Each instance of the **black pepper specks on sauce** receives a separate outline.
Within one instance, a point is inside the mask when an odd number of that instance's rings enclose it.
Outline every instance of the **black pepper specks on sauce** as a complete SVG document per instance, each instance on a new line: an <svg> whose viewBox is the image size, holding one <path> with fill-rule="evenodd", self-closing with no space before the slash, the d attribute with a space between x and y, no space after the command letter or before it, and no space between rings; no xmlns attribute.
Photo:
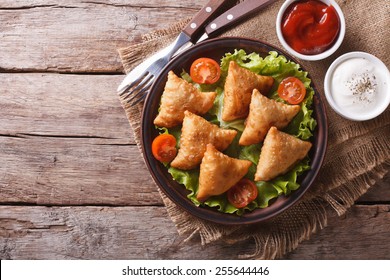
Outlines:
<svg viewBox="0 0 390 280"><path fill-rule="evenodd" d="M351 79L346 82L346 86L350 89L352 93L355 98L354 103L358 102L363 103L368 105L368 104L372 103L377 89L377 85L376 76L367 71L360 74L354 74Z"/></svg>

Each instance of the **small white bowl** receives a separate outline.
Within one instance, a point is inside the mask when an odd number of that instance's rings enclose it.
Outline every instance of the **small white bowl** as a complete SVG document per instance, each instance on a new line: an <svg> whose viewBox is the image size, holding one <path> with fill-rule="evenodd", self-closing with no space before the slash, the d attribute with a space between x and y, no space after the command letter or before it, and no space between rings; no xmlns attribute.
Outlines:
<svg viewBox="0 0 390 280"><path fill-rule="evenodd" d="M335 112L347 119L357 121L363 121L375 118L386 110L390 103L390 74L389 70L381 60L371 54L363 52L351 52L338 57L331 65L327 71L324 81L324 89L326 98L329 104ZM368 90L361 85L368 85Z"/></svg>
<svg viewBox="0 0 390 280"><path fill-rule="evenodd" d="M283 36L281 28L282 26L282 19L285 12L288 7L294 2L298 1L300 0L286 0L279 10L276 21L276 30L277 36L279 40L282 45L289 53L298 58L303 60L310 61L315 61L324 59L328 57L334 53L339 47L343 41L345 34L346 27L345 24L345 18L341 9L337 3L333 0L319 0L328 5L332 5L335 9L339 17L340 23L340 28L337 40L332 46L332 47L323 52L319 54L312 55L308 55L302 54L296 51L289 46Z"/></svg>

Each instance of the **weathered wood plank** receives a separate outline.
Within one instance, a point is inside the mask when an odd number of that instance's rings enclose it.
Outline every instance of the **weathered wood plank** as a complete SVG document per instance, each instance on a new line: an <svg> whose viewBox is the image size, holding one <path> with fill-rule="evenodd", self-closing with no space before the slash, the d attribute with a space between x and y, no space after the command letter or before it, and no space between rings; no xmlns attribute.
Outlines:
<svg viewBox="0 0 390 280"><path fill-rule="evenodd" d="M120 76L100 75L87 75L30 74L0 74L3 87L0 103L0 151L2 155L0 162L0 203L28 203L46 205L83 205L88 204L111 205L130 205L161 204L161 200L144 164L138 149L134 144L133 134L126 118L125 114L115 93L115 89L121 78Z"/></svg>
<svg viewBox="0 0 390 280"><path fill-rule="evenodd" d="M389 241L390 225L390 205L374 205L372 206L353 206L343 218L333 217L329 222L329 226L320 232L312 239L304 242L293 252L287 255L286 258L297 259L386 259L390 259L390 245Z"/></svg>
<svg viewBox="0 0 390 280"><path fill-rule="evenodd" d="M357 202L358 203L373 203L377 202L378 203L389 202L390 200L390 173L387 173L384 178L376 182L375 186L374 186L369 189L366 194L362 195Z"/></svg>
<svg viewBox="0 0 390 280"><path fill-rule="evenodd" d="M230 245L219 242L201 247L196 239L185 243L177 233L164 208L156 207L40 207L0 206L0 259L7 259L237 259L239 254L249 254L253 252L254 244L249 241L240 244ZM295 251L287 255L286 259L390 259L390 246L388 242L388 234L390 230L390 205L379 205L377 206L354 206L345 218L333 217L329 222L329 226L313 236L310 240L302 242Z"/></svg>
<svg viewBox="0 0 390 280"><path fill-rule="evenodd" d="M125 115L124 111L116 94L116 87L122 79L122 75L66 75L46 73L28 73L10 74L0 74L0 80L2 84L0 106L0 135L10 135L27 134L42 135L110 138L117 144L134 144L133 134Z"/></svg>
<svg viewBox="0 0 390 280"><path fill-rule="evenodd" d="M35 1L27 0L0 0L0 9L27 9L43 7L47 6L51 6L59 8L64 7L73 7L77 6L82 7L87 7L91 5L100 5L101 7L112 6L123 7L121 6L132 7L156 7L157 2L161 8L176 8L201 7L203 3L207 2L204 0L183 0L179 2L178 1L166 0L151 1L147 2L143 0L109 0L111 1L103 0L86 1L74 0L33 0Z"/></svg>
<svg viewBox="0 0 390 280"><path fill-rule="evenodd" d="M153 183L137 147L130 145L116 145L115 140L94 138L72 138L50 137L29 136L25 138L0 137L0 203L23 203L43 205L161 205L161 200L156 188Z"/></svg>
<svg viewBox="0 0 390 280"><path fill-rule="evenodd" d="M193 15L206 1L182 0L179 5L170 0L146 2L137 0L127 1L32 1L10 1L0 0L0 17L3 24L0 25L0 48L2 52L0 59L0 71L43 71L66 72L122 72L122 66L116 49L139 41L142 35L153 30L165 28L177 21L178 17L185 18Z"/></svg>

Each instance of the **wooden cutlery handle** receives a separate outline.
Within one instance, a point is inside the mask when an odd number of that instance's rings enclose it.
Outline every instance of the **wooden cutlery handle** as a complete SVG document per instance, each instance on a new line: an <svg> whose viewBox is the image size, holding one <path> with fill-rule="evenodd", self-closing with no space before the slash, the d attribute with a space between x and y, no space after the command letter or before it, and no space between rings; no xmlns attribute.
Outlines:
<svg viewBox="0 0 390 280"><path fill-rule="evenodd" d="M250 14L254 13L258 11L262 8L276 1L274 0L247 0L235 6L218 17L207 25L205 29L206 33L211 37L216 33L225 29L232 24L244 19Z"/></svg>
<svg viewBox="0 0 390 280"><path fill-rule="evenodd" d="M207 24L218 15L225 10L233 6L236 1L232 0L210 0L194 17L189 23L182 31L187 34L191 39L194 44L204 32L204 29Z"/></svg>

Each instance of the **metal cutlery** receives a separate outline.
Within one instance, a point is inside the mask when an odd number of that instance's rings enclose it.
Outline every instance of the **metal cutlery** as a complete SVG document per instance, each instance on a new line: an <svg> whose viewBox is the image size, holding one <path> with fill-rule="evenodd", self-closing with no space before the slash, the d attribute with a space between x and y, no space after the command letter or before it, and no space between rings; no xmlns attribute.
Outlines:
<svg viewBox="0 0 390 280"><path fill-rule="evenodd" d="M119 95L124 97L131 106L135 105L142 101L146 96L155 79L170 60L174 56L198 42L213 36L230 25L239 21L249 14L257 11L261 8L275 1L276 0L247 0L239 4L232 7L235 1L231 0L224 1L218 0L211 0L201 9L183 30L172 44L154 54L132 70L125 78L119 86L117 90ZM210 22L211 18L215 18L214 20ZM216 17L219 13L220 16Z"/></svg>

